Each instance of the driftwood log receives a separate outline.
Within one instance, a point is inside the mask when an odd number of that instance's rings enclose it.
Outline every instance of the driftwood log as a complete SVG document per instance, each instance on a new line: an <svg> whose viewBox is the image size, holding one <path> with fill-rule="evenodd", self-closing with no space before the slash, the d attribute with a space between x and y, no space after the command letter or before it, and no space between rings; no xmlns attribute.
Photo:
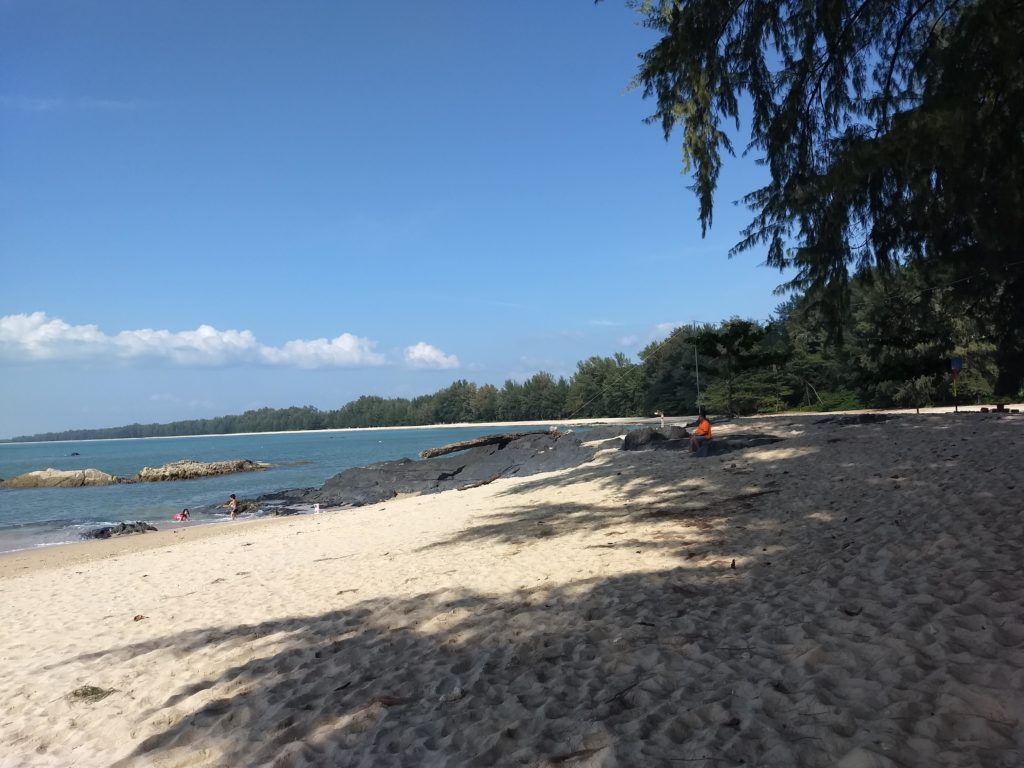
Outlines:
<svg viewBox="0 0 1024 768"><path fill-rule="evenodd" d="M431 458L486 445L497 444L503 447L513 440L529 435L554 434L546 430L536 430L526 432L489 435L469 440L449 444L442 446L421 451L420 456L425 459Z"/></svg>

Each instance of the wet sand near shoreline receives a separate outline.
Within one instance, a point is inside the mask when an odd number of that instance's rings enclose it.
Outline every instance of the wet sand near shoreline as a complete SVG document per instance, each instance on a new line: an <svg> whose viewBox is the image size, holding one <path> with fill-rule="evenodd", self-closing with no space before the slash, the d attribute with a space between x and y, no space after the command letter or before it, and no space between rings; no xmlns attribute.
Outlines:
<svg viewBox="0 0 1024 768"><path fill-rule="evenodd" d="M281 522L276 518L241 519L234 521L197 521L191 524L174 523L176 528L107 539L93 540L0 553L0 579L30 570L58 568L73 565L82 565L97 560L103 560L124 554L163 549L222 535L229 532L230 528L245 524L255 528L268 523Z"/></svg>

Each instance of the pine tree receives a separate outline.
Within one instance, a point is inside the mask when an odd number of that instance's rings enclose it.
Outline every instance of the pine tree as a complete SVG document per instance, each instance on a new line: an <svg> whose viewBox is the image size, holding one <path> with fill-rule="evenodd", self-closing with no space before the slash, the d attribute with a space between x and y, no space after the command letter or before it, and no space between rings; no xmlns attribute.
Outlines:
<svg viewBox="0 0 1024 768"><path fill-rule="evenodd" d="M851 275L872 273L884 279L904 264L917 264L927 275L943 275L959 297L974 303L998 350L998 392L1014 395L1024 384L1024 61L1024 4L1017 0L646 0L634 3L648 25L664 36L642 56L637 82L658 104L651 121L660 122L667 139L676 127L682 128L684 163L693 176L703 230L712 224L713 198L724 155L735 151L723 124L739 122L741 106L748 98L752 107L749 148L769 167L770 182L743 198L755 215L735 251L766 245L768 265L797 270L787 288L804 289L833 329L839 328L848 304Z"/></svg>

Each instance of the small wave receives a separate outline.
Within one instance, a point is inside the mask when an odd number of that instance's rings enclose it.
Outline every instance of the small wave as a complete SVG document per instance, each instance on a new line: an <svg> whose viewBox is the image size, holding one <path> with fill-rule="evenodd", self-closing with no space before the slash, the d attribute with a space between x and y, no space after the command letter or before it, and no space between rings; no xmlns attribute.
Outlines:
<svg viewBox="0 0 1024 768"><path fill-rule="evenodd" d="M64 518L41 521L20 521L0 524L0 531L11 530L11 531L29 528L37 528L45 530L59 530L65 528L71 528L83 526L101 525L112 525L120 521L112 522L82 518Z"/></svg>

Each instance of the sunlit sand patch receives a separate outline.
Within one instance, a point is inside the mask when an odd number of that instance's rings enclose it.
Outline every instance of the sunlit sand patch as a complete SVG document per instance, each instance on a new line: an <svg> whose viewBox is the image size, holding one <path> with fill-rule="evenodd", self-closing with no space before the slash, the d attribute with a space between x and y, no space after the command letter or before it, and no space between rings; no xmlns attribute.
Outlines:
<svg viewBox="0 0 1024 768"><path fill-rule="evenodd" d="M816 446L793 446L791 447L784 447L753 450L743 454L744 458L748 458L755 461L779 461L788 460L806 457L820 452L820 448Z"/></svg>
<svg viewBox="0 0 1024 768"><path fill-rule="evenodd" d="M809 519L821 522L833 522L836 518L835 514L826 512L813 512L805 516Z"/></svg>

